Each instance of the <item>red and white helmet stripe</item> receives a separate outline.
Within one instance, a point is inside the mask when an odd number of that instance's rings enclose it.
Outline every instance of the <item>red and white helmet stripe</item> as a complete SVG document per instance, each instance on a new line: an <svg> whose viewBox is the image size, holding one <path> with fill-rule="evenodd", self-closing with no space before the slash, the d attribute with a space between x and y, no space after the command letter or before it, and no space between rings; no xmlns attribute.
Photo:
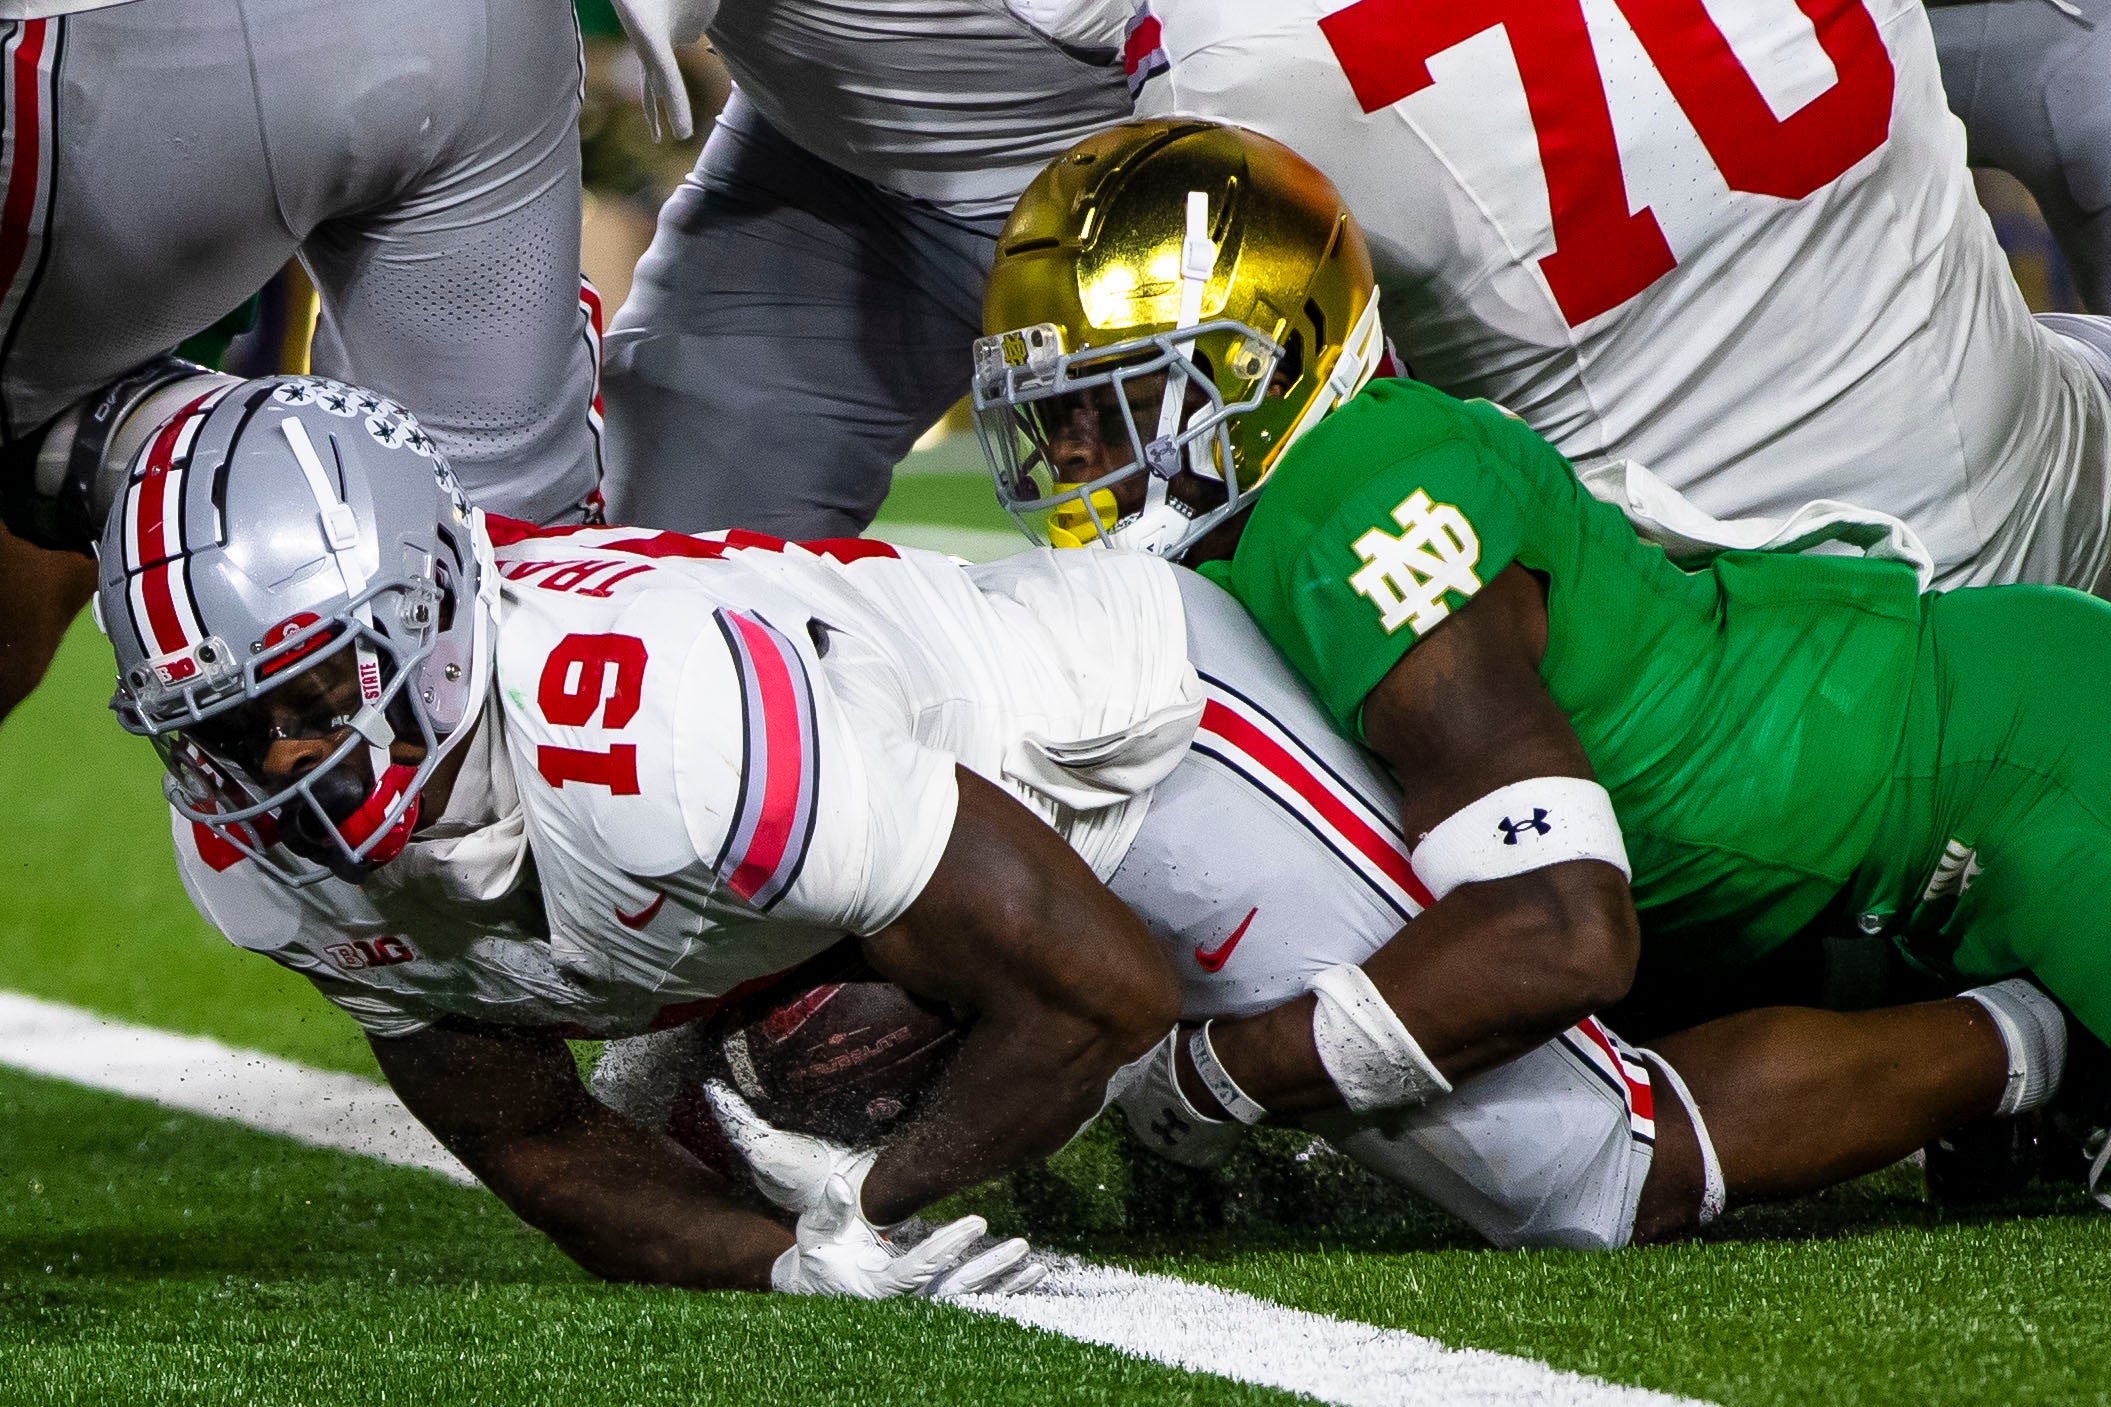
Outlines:
<svg viewBox="0 0 2111 1407"><path fill-rule="evenodd" d="M164 425L147 448L144 468L126 492L123 537L134 627L152 666L165 684L177 683L197 672L193 651L206 638L189 585L185 511L191 449L208 410L224 396L225 388L198 397Z"/></svg>

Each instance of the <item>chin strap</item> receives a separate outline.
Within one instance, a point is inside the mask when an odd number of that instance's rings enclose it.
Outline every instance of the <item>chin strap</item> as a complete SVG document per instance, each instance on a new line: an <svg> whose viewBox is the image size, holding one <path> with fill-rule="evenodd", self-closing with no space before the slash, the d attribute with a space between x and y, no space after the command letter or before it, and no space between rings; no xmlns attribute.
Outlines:
<svg viewBox="0 0 2111 1407"><path fill-rule="evenodd" d="M417 775L417 768L392 763L380 775L379 781L357 810L336 828L355 853L372 838L373 843L360 858L369 866L380 866L396 858L406 846L419 817L421 798L412 796L392 823L386 820L389 808L405 795Z"/></svg>

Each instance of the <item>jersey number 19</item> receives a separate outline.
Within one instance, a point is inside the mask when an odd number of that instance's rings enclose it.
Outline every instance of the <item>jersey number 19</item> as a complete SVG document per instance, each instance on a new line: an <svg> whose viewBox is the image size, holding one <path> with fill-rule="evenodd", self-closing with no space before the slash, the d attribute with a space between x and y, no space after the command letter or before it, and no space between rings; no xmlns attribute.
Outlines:
<svg viewBox="0 0 2111 1407"><path fill-rule="evenodd" d="M593 723L598 712L600 727L613 730L625 727L639 712L647 653L643 641L630 635L612 634L567 634L551 652L538 682L538 706L549 724L579 728ZM573 783L605 787L614 795L638 795L636 745L616 742L602 751L545 745L537 747L537 770L554 788Z"/></svg>

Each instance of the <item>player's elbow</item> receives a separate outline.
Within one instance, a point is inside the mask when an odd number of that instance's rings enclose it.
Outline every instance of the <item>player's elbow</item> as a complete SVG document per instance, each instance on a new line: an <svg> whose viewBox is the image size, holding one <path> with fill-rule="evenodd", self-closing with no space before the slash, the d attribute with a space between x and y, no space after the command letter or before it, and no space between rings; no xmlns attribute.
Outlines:
<svg viewBox="0 0 2111 1407"><path fill-rule="evenodd" d="M1579 861L1542 870L1526 970L1534 974L1549 1018L1569 1023L1621 1001L1632 987L1640 952L1639 925L1625 878L1609 865L1593 861Z"/></svg>
<svg viewBox="0 0 2111 1407"><path fill-rule="evenodd" d="M1084 1082L1103 1084L1106 1077L1162 1039L1179 1018L1180 994L1169 961L1134 914L1104 890L1078 898L1022 886L1005 900L1010 911L1005 920L1013 930L1012 951L1035 955L1013 995L1019 1007L1031 1008L1031 1021L1055 1037Z"/></svg>
<svg viewBox="0 0 2111 1407"><path fill-rule="evenodd" d="M1145 1054L1177 1023L1181 1013L1179 989L1166 963L1158 962L1127 967L1111 991L1102 993L1096 1024L1099 1038L1115 1068Z"/></svg>

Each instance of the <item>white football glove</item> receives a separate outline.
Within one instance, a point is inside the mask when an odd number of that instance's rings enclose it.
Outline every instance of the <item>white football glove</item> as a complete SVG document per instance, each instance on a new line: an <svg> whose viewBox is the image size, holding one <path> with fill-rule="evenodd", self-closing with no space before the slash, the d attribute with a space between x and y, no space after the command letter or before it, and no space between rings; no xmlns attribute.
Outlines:
<svg viewBox="0 0 2111 1407"><path fill-rule="evenodd" d="M1046 1267L1025 1261L1030 1249L1024 1239L1008 1239L976 1254L970 1254L987 1229L985 1219L970 1215L938 1228L913 1247L898 1251L862 1213L861 1187L877 1156L872 1151L853 1151L817 1137L780 1130L762 1120L738 1093L716 1080L706 1085L706 1097L721 1128L751 1169L762 1192L777 1205L796 1214L795 1243L772 1265L771 1284L779 1292L834 1295L874 1299L914 1294L935 1298L984 1293L1011 1294L1030 1288L1046 1276Z"/></svg>
<svg viewBox="0 0 2111 1407"><path fill-rule="evenodd" d="M676 140L685 140L693 134L694 124L687 91L676 56L676 49L692 46L699 40L719 9L719 0L612 0L613 7L643 67L645 84L644 109L655 142L669 131Z"/></svg>
<svg viewBox="0 0 2111 1407"><path fill-rule="evenodd" d="M1181 1032L1177 1027L1147 1053L1116 1073L1109 1087L1116 1091L1113 1100L1138 1139L1152 1152L1172 1162L1206 1170L1222 1166L1238 1148L1245 1126L1234 1121L1209 1118L1195 1109L1178 1085L1174 1064Z"/></svg>

